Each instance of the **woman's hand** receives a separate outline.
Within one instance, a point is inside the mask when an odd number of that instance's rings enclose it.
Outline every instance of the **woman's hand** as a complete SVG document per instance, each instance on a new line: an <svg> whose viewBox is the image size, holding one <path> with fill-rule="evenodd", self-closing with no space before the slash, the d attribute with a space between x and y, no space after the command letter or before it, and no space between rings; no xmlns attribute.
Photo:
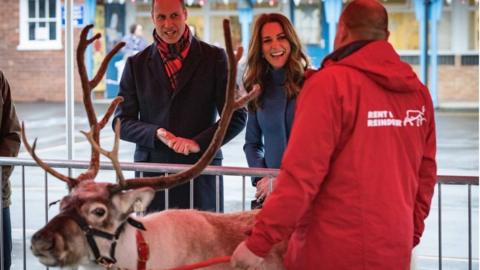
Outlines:
<svg viewBox="0 0 480 270"><path fill-rule="evenodd" d="M264 200L273 190L275 186L276 181L274 177L266 176L265 176L257 182L256 187L256 192L255 196L258 202L259 201L264 201Z"/></svg>

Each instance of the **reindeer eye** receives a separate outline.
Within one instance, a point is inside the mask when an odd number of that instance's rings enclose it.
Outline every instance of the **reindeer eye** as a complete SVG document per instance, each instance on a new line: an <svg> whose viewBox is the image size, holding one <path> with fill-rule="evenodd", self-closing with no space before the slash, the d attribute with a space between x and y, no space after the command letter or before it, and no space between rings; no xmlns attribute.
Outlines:
<svg viewBox="0 0 480 270"><path fill-rule="evenodd" d="M94 214L98 217L102 217L104 216L106 212L104 208L96 208L93 210L93 214Z"/></svg>

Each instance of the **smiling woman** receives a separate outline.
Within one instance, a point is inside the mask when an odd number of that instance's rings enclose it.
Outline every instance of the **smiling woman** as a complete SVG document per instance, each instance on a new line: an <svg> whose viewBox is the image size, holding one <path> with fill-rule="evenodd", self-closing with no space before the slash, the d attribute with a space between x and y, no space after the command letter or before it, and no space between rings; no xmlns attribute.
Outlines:
<svg viewBox="0 0 480 270"><path fill-rule="evenodd" d="M246 89L251 89L252 85L259 84L263 90L261 96L250 103L244 149L248 163L250 167L270 168L278 168L289 137L292 124L296 98L305 80L305 76L309 63L304 53L299 39L290 21L283 15L275 13L260 15L254 25L250 43L246 69L243 80ZM252 184L257 187L256 199L262 202L270 190L268 176L261 179L253 179Z"/></svg>
<svg viewBox="0 0 480 270"><path fill-rule="evenodd" d="M261 32L262 44L262 52L264 57L274 70L282 68L286 63L290 55L291 47L283 28L278 22L269 22L264 25Z"/></svg>

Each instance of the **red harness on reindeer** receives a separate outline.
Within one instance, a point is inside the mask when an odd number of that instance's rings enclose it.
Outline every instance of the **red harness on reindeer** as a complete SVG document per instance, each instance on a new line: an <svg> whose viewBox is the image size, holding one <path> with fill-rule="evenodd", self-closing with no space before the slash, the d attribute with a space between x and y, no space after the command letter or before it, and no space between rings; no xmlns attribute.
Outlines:
<svg viewBox="0 0 480 270"><path fill-rule="evenodd" d="M143 236L142 232L139 230L136 231L137 252L138 257L137 260L137 270L146 270L146 264L149 258L149 247Z"/></svg>

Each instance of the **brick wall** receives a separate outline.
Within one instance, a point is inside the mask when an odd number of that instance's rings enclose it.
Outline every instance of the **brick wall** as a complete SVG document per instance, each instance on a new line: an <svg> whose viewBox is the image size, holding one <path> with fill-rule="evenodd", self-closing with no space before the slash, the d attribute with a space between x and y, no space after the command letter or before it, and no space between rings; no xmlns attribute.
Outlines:
<svg viewBox="0 0 480 270"><path fill-rule="evenodd" d="M444 66L439 69L439 83L438 92L440 105L447 102L478 102L479 96L479 70L478 66Z"/></svg>
<svg viewBox="0 0 480 270"><path fill-rule="evenodd" d="M64 50L42 50L38 51L32 50L16 50L19 43L19 0L2 0L0 11L0 68L5 74L11 86L13 99L16 101L64 101L65 97L65 87ZM81 97L80 83L77 72L75 69L75 99L80 101ZM80 29L75 29L75 48L79 33Z"/></svg>
<svg viewBox="0 0 480 270"><path fill-rule="evenodd" d="M455 60L455 65L439 65L438 70L438 79L437 90L439 106L442 107L442 104L455 103L460 104L471 104L476 103L478 108L479 94L479 66L460 65L460 58L458 55ZM414 69L419 77L419 66L413 66Z"/></svg>

